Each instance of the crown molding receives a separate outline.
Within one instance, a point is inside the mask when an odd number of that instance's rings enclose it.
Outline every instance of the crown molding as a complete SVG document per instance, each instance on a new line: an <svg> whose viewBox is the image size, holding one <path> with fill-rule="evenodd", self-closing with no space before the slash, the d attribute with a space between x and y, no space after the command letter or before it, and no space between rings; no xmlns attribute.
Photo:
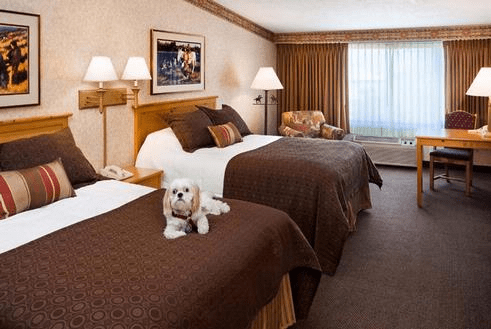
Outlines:
<svg viewBox="0 0 491 329"><path fill-rule="evenodd" d="M437 40L443 41L454 40L483 39L491 39L491 25L470 25L468 26L452 26L442 27L420 28L388 29L362 30L334 31L326 32L293 33L275 34L274 42L277 44L297 44L330 43L362 42L367 41L414 41Z"/></svg>
<svg viewBox="0 0 491 329"><path fill-rule="evenodd" d="M190 3L215 15L243 28L260 36L270 41L274 42L274 33L266 29L246 18L242 16L211 0L183 0Z"/></svg>
<svg viewBox="0 0 491 329"><path fill-rule="evenodd" d="M482 39L491 39L491 25L448 26L444 27L411 28L395 29L350 30L342 31L309 32L291 33L274 33L266 29L246 18L228 9L212 0L183 0L196 6L213 14L277 44L302 44L325 43L338 43L372 41L396 41L455 40Z"/></svg>

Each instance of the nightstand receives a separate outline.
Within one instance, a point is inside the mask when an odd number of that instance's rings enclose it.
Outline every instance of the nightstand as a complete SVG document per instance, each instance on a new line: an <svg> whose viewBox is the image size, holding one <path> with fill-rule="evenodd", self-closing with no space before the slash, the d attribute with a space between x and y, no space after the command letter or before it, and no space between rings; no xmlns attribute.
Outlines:
<svg viewBox="0 0 491 329"><path fill-rule="evenodd" d="M161 188L161 181L163 174L164 174L162 170L153 169L145 168L138 168L134 166L128 166L123 168L133 173L132 177L122 180L122 181L130 183L142 185L157 188Z"/></svg>

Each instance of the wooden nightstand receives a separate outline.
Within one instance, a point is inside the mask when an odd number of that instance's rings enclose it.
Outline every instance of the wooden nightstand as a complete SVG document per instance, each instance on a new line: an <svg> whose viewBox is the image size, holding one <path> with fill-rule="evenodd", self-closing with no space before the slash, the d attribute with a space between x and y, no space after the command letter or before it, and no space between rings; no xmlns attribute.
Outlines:
<svg viewBox="0 0 491 329"><path fill-rule="evenodd" d="M134 166L128 166L123 168L133 173L132 177L122 180L122 181L130 183L142 185L157 188L161 188L161 179L164 174L162 170L143 168L138 168Z"/></svg>

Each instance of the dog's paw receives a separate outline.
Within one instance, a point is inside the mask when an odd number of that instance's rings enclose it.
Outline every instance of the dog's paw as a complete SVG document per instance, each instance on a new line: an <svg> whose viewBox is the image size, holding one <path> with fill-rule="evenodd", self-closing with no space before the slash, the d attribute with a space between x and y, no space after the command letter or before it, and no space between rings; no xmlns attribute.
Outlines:
<svg viewBox="0 0 491 329"><path fill-rule="evenodd" d="M166 239L175 239L186 235L186 233L182 231L166 230L164 230L163 234Z"/></svg>
<svg viewBox="0 0 491 329"><path fill-rule="evenodd" d="M209 231L209 225L207 221L203 220L202 220L198 222L197 226L197 230L199 234L207 234Z"/></svg>
<svg viewBox="0 0 491 329"><path fill-rule="evenodd" d="M223 205L221 205L220 209L222 213L228 213L230 211L230 207L227 203L223 202Z"/></svg>

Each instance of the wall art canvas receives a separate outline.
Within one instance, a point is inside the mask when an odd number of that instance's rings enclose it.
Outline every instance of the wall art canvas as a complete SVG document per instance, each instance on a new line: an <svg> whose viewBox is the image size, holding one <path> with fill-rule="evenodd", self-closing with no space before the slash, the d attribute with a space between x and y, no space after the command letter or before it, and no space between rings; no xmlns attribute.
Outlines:
<svg viewBox="0 0 491 329"><path fill-rule="evenodd" d="M40 78L39 74L40 54L40 15L32 14L0 10L0 108L35 105L40 105Z"/></svg>
<svg viewBox="0 0 491 329"><path fill-rule="evenodd" d="M169 32L156 30L151 30L151 46L152 94L204 90L205 57L204 56L204 37L202 36Z"/></svg>

